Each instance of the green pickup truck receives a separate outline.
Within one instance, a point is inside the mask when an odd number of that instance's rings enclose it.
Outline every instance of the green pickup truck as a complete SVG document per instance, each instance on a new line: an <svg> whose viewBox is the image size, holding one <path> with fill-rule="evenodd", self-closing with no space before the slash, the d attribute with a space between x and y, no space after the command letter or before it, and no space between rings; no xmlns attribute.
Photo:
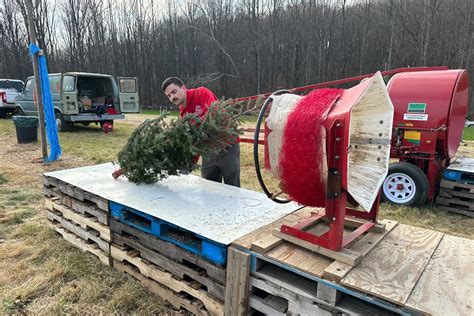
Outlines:
<svg viewBox="0 0 474 316"><path fill-rule="evenodd" d="M58 131L68 131L75 122L88 126L92 122L102 126L106 123L113 124L113 120L124 119L124 113L140 113L137 79L136 77L114 77L110 75L78 72L61 73L49 74L50 90L53 102ZM27 77L27 79L22 91L15 99L15 113L21 115L37 116L37 108L35 82L35 76Z"/></svg>

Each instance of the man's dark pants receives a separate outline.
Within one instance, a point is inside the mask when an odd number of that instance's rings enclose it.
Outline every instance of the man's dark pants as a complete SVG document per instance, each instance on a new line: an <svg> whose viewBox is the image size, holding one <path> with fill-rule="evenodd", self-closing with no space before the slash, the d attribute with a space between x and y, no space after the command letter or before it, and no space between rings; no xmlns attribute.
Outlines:
<svg viewBox="0 0 474 316"><path fill-rule="evenodd" d="M240 144L236 143L227 148L225 152L221 152L216 155L202 156L202 165L201 174L203 178L213 181L220 182L224 181L225 184L240 187Z"/></svg>

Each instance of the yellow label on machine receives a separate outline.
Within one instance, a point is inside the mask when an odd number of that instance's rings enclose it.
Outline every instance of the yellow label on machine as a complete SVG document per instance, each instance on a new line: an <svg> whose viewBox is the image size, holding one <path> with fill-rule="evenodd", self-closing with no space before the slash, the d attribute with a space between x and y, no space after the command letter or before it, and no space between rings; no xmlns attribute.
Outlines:
<svg viewBox="0 0 474 316"><path fill-rule="evenodd" d="M421 132L415 131L405 131L404 133L404 137L407 141L416 145L419 145L420 143L421 136Z"/></svg>
<svg viewBox="0 0 474 316"><path fill-rule="evenodd" d="M421 138L421 132L415 131L405 131L404 133L404 137L405 139L414 140L418 140L418 142Z"/></svg>

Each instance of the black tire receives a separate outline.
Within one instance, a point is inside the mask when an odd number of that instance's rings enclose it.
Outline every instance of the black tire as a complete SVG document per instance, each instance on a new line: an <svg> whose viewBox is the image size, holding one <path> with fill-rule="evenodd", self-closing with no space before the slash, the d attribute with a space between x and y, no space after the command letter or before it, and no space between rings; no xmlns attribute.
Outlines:
<svg viewBox="0 0 474 316"><path fill-rule="evenodd" d="M56 122L58 130L58 131L63 132L68 131L71 129L71 125L70 123L65 121L62 115L59 111L55 111Z"/></svg>
<svg viewBox="0 0 474 316"><path fill-rule="evenodd" d="M6 118L7 113L5 109L1 108L0 109L0 118L4 119L5 118Z"/></svg>
<svg viewBox="0 0 474 316"><path fill-rule="evenodd" d="M402 162L390 164L388 174L382 185L382 201L397 205L416 206L423 205L426 201L428 196L429 182L425 173L419 168L411 163Z"/></svg>

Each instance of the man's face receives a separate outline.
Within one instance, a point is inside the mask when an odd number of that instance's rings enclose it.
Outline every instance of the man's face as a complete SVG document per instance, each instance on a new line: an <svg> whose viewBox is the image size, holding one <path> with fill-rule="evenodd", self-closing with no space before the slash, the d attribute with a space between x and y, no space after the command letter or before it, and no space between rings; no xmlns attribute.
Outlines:
<svg viewBox="0 0 474 316"><path fill-rule="evenodd" d="M180 87L174 84L169 84L166 88L164 92L165 94L172 103L176 105L181 105L185 106L186 104L186 88L184 85Z"/></svg>

